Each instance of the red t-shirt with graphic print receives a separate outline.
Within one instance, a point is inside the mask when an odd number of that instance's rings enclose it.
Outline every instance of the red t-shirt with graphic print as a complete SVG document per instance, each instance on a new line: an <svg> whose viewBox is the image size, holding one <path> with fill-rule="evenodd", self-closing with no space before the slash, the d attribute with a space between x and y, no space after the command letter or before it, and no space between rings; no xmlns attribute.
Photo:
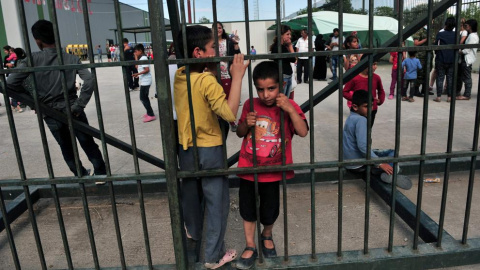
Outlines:
<svg viewBox="0 0 480 270"><path fill-rule="evenodd" d="M253 98L254 109L257 113L256 117L255 136L257 162L258 166L282 165L282 161L280 119L280 113L282 109L276 106L268 106L261 102L259 98ZM243 139L240 152L238 167L253 167L253 144L250 132ZM291 141L295 131L294 126L288 114L284 112L285 144L285 150L286 164L293 164L292 155L292 148ZM273 182L282 180L282 172L258 173L258 182ZM239 121L239 125L246 120L247 115L250 111L250 100L245 101L241 116ZM306 119L304 114L299 106L293 100L288 99L302 119ZM246 180L254 181L254 174L238 174L239 177ZM294 171L286 171L286 179L290 179L294 177Z"/></svg>

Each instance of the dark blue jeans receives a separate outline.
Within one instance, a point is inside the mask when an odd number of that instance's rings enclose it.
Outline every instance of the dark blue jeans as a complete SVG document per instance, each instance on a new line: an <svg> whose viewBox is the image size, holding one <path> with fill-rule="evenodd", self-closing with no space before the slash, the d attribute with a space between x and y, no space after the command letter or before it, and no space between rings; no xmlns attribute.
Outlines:
<svg viewBox="0 0 480 270"><path fill-rule="evenodd" d="M150 85L144 85L140 86L140 100L145 108L148 116L154 116L154 114L149 98L149 93Z"/></svg>
<svg viewBox="0 0 480 270"><path fill-rule="evenodd" d="M435 66L436 66L437 72L437 78L436 82L437 86L437 97L441 97L442 92L444 87L443 84L446 75L447 79L447 91L448 97L451 97L452 93L453 83L453 78L454 64L449 64L437 62Z"/></svg>
<svg viewBox="0 0 480 270"><path fill-rule="evenodd" d="M63 157L69 168L76 176L78 176L75 161L74 153L69 131L68 125L49 117L45 117L44 120L61 149ZM77 130L75 130L75 136L80 144L81 148L82 148L93 166L95 175L105 175L106 173L105 163L98 146L94 141L92 136L88 135ZM88 125L87 117L83 111L78 117L73 118ZM80 160L79 160L82 171L82 175L86 175L87 171L83 166Z"/></svg>
<svg viewBox="0 0 480 270"><path fill-rule="evenodd" d="M465 61L463 60L458 66L458 70L457 87L456 92L457 90L457 96L461 96L462 82L465 84L465 89L464 96L466 97L470 97L471 95L472 83L472 79L471 75L472 71L472 65L468 66L467 65Z"/></svg>
<svg viewBox="0 0 480 270"><path fill-rule="evenodd" d="M336 79L337 77L337 68L339 60L339 56L337 55L331 57L332 65L332 69L333 79Z"/></svg>

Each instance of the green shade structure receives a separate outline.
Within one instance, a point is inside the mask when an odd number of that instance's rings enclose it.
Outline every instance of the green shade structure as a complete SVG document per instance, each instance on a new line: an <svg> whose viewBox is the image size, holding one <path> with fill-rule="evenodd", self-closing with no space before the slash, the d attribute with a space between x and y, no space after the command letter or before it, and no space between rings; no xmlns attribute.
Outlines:
<svg viewBox="0 0 480 270"><path fill-rule="evenodd" d="M358 37L363 47L368 47L368 24L369 16L367 15L344 13L343 18L344 23L343 28L344 36L348 35L353 31L357 31ZM398 32L398 21L394 18L383 16L374 16L374 42L373 47L379 47ZM339 28L338 21L338 13L331 11L320 11L312 13L313 35L322 34L326 40L332 32L334 28ZM282 24L285 24L291 27L293 31L298 31L302 29L306 29L308 25L308 14L303 14L288 20L282 21ZM272 25L268 30L276 30L276 25ZM411 45L412 41L410 37L407 41L407 45Z"/></svg>

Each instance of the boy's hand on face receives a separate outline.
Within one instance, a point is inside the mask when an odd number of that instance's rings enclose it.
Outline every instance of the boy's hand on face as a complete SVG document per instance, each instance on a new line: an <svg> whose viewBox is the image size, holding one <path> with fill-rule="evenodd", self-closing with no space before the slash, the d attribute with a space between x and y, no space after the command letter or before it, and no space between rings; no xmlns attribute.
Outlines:
<svg viewBox="0 0 480 270"><path fill-rule="evenodd" d="M256 124L256 118L257 112L249 112L246 117L246 123L248 127L254 127Z"/></svg>
<svg viewBox="0 0 480 270"><path fill-rule="evenodd" d="M237 78L235 77L242 78L243 78L244 75L247 68L250 63L250 60L247 60L246 65L244 59L244 54L235 54L234 57L234 59L230 67L230 72L232 76L232 78Z"/></svg>
<svg viewBox="0 0 480 270"><path fill-rule="evenodd" d="M288 97L285 94L281 93L280 92L276 98L276 106L281 108L284 111L288 113L295 112L295 108L293 106L290 102Z"/></svg>

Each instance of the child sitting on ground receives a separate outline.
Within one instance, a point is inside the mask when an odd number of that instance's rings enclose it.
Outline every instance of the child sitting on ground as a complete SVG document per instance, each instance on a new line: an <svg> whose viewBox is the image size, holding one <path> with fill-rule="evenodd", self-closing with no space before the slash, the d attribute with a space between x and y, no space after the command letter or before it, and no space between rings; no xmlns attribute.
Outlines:
<svg viewBox="0 0 480 270"><path fill-rule="evenodd" d="M152 76L149 67L148 63L143 65L137 65L138 73L133 73L132 77L140 79L140 100L145 108L147 113L143 117L143 122L149 122L155 120L156 118L150 103L149 95L149 91L152 81ZM139 44L134 47L134 52L135 60L148 60L148 58L145 54L145 50L143 44Z"/></svg>
<svg viewBox="0 0 480 270"><path fill-rule="evenodd" d="M175 74L174 93L174 101L177 114L179 143L180 143L178 154L180 169L184 171L190 171L195 170L195 163L193 141L196 141L198 156L198 166L201 170L222 169L224 165L224 160L222 135L217 116L229 122L235 121L240 101L241 84L245 71L249 64L244 64L244 55L236 54L230 68L232 79L231 89L228 101L221 85L217 81L216 77L210 72L203 72L207 67L207 63L200 63L190 64L190 74L186 73L186 67L179 68ZM204 250L205 268L215 269L236 258L236 250L225 250L224 238L226 230L230 202L229 197L229 185L228 178L224 175L216 176L182 179L181 194L184 220L187 234L200 246L202 236L204 220L204 213L206 213L205 223L206 229L204 244ZM215 56L215 46L212 30L204 26L195 25L186 27L187 51L189 58L206 58ZM196 137L192 136L187 78L189 74L190 79ZM184 53L183 42L179 42L179 51ZM180 32L178 40L183 40ZM214 70L211 66L208 70Z"/></svg>
<svg viewBox="0 0 480 270"><path fill-rule="evenodd" d="M415 102L413 97L415 93L415 84L417 77L417 71L423 68L420 62L416 57L416 51L409 51L408 53L409 57L403 60L402 64L402 68L405 72L403 81L402 96L402 101ZM410 84L410 94L407 98L407 89Z"/></svg>
<svg viewBox="0 0 480 270"><path fill-rule="evenodd" d="M292 164L292 145L291 141L294 134L304 137L308 134L308 127L304 114L299 106L281 92L284 82L279 77L279 68L276 62L266 61L256 65L252 75L258 97L253 99L253 108L250 107L250 100L245 101L237 130L237 135L244 138L241 147L238 167L253 167L253 150L254 144L256 149L256 158L258 166L282 165L280 113L284 111L285 150L286 164ZM272 237L273 225L279 214L279 183L282 179L282 172L258 173L258 191L260 202L260 222L265 226L261 235L261 244L264 257L273 257L277 255ZM258 255L254 238L257 218L256 213L256 202L254 178L254 174L242 174L240 183L239 196L240 214L243 219L246 247L241 257L237 263L237 269L248 269L253 266L255 260ZM286 180L294 177L294 171L287 171ZM255 142L252 141L251 127L255 127Z"/></svg>
<svg viewBox="0 0 480 270"><path fill-rule="evenodd" d="M343 143L343 156L345 160L354 159L364 159L367 155L367 128L368 92L364 90L359 90L354 93L352 99L351 113L345 122L343 133L344 138ZM371 174L377 177L380 176L381 180L386 183L392 184L393 164L381 163L371 169ZM371 158L382 157L394 157L394 150L390 149L384 150L375 149L371 151ZM410 179L404 175L397 175L397 186L407 190L411 188L412 184ZM345 168L354 173L360 173L362 174L367 170L365 165L352 165ZM397 166L399 174L400 168L401 167Z"/></svg>
<svg viewBox="0 0 480 270"><path fill-rule="evenodd" d="M369 69L367 68L351 80L345 84L343 91L343 97L347 100L347 104L350 109L352 105L352 97L355 91L361 90L368 89L368 75ZM382 81L379 75L374 73L377 67L377 62L374 62L372 66L373 71L372 84L372 90L373 102L371 116L372 114L372 119L371 123L373 127L375 119L376 114L379 106L383 104L385 100L385 94L383 86ZM368 56L364 54L361 59L362 60Z"/></svg>

